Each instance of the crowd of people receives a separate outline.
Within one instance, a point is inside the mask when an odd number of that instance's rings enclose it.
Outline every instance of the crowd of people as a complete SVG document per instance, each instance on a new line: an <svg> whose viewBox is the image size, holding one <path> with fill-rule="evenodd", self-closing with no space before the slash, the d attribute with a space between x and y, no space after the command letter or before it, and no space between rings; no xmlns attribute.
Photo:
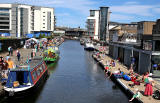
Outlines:
<svg viewBox="0 0 160 103"><path fill-rule="evenodd" d="M149 72L147 72L142 75L140 75L134 72L135 59L133 58L131 62L130 69L129 68L129 73L125 73L119 68L117 68L117 70L113 72L110 71L114 68L115 68L114 71L116 68L115 69L116 65L116 64L114 60L107 60L106 63L104 70L105 73L108 74L108 71L110 75L109 76L110 78L113 74L116 78L121 78L127 81L131 81L129 85L132 88L134 88L135 85L140 86L140 84L142 84L141 86L143 86L144 84L145 88L143 91L144 92L142 92L137 88L135 89L136 93L133 96L129 101L133 101L135 97L136 98L140 98L141 97L141 93L144 93L142 94L145 96L151 96L155 95L153 91L153 88L152 87L154 86L155 82L152 78L152 77L149 76ZM101 61L105 59L102 57L102 53L98 52L95 52L94 54L96 57L97 58ZM159 100L160 98L160 91L159 93Z"/></svg>

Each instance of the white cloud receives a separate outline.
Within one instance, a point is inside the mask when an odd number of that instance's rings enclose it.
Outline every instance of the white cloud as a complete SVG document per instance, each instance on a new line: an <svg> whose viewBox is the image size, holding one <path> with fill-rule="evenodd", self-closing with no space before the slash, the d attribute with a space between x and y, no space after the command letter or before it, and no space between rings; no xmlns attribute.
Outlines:
<svg viewBox="0 0 160 103"><path fill-rule="evenodd" d="M44 0L46 1L39 2L39 4L48 5L52 6L56 8L56 7L61 8L66 8L74 10L78 12L79 13L81 13L85 15L88 15L88 11L94 7L94 4L98 3L93 1L87 0L54 0L52 1L48 0Z"/></svg>
<svg viewBox="0 0 160 103"><path fill-rule="evenodd" d="M138 2L130 1L131 2L126 2L125 5L128 5L139 4Z"/></svg>
<svg viewBox="0 0 160 103"><path fill-rule="evenodd" d="M129 14L133 14L143 16L152 16L152 13L150 11L153 7L154 6L146 5L123 5L121 6L112 6L110 7L112 12L114 13L115 12Z"/></svg>
<svg viewBox="0 0 160 103"><path fill-rule="evenodd" d="M70 14L68 13L57 13L56 16L70 16Z"/></svg>
<svg viewBox="0 0 160 103"><path fill-rule="evenodd" d="M152 10L156 13L160 13L160 8L155 8Z"/></svg>
<svg viewBox="0 0 160 103"><path fill-rule="evenodd" d="M115 21L120 20L126 20L124 21L128 20L132 20L134 17L133 16L129 16L120 14L112 14L110 15L111 21L115 20L113 21L117 20Z"/></svg>

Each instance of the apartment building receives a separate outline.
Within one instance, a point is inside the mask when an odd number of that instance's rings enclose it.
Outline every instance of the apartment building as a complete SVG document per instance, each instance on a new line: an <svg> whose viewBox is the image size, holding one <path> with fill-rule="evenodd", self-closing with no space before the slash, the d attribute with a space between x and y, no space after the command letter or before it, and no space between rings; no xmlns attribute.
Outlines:
<svg viewBox="0 0 160 103"><path fill-rule="evenodd" d="M88 35L94 39L104 41L109 40L106 38L109 38L109 34L108 30L109 26L108 28L109 14L109 7L100 7L100 10L90 10L90 15L91 16L87 17L87 27Z"/></svg>
<svg viewBox="0 0 160 103"><path fill-rule="evenodd" d="M155 25L153 25L152 36L152 41L153 39L152 43L153 41L153 46L152 50L155 51L160 51L160 19L157 20Z"/></svg>
<svg viewBox="0 0 160 103"><path fill-rule="evenodd" d="M115 23L113 24L117 26L113 26L113 28L110 28L109 31L109 40L110 42L115 41L114 37L116 37L117 38L118 36L118 41L122 41L125 42L127 40L131 41L132 43L132 41L136 42L137 32L137 24L135 23L127 23L129 24L125 23ZM112 25L113 25L112 21L110 24L109 22L109 28L111 24Z"/></svg>
<svg viewBox="0 0 160 103"><path fill-rule="evenodd" d="M33 34L37 36L38 35L41 33L49 33L54 30L54 10L53 8L37 6L22 4L0 4L0 34L7 33L11 35L9 36L16 37L25 37L29 34Z"/></svg>
<svg viewBox="0 0 160 103"><path fill-rule="evenodd" d="M155 22L153 21L140 21L142 22L138 22L137 31L137 36L138 38L136 39L140 40L144 40L151 39L152 35L153 24L154 26Z"/></svg>
<svg viewBox="0 0 160 103"><path fill-rule="evenodd" d="M92 38L98 40L99 28L99 10L90 10L90 15L91 16L87 17L87 27L88 35L92 37L94 37Z"/></svg>

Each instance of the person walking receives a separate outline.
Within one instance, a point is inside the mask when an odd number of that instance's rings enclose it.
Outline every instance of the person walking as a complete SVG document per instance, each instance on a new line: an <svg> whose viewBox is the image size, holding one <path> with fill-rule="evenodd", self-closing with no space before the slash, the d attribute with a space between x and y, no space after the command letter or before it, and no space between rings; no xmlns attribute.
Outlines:
<svg viewBox="0 0 160 103"><path fill-rule="evenodd" d="M20 59L21 55L19 51L17 49L17 60L20 61Z"/></svg>
<svg viewBox="0 0 160 103"><path fill-rule="evenodd" d="M10 52L11 48L9 45L8 49L9 57L11 54L11 50Z"/></svg>
<svg viewBox="0 0 160 103"><path fill-rule="evenodd" d="M14 48L10 47L11 56L13 56L13 49Z"/></svg>

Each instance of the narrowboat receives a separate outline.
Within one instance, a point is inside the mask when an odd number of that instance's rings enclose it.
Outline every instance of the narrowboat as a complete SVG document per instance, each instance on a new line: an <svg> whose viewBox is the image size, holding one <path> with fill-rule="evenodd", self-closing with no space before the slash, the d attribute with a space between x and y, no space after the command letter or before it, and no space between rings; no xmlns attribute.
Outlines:
<svg viewBox="0 0 160 103"><path fill-rule="evenodd" d="M93 51L94 49L94 45L92 43L88 42L86 42L84 46L85 51L86 50Z"/></svg>
<svg viewBox="0 0 160 103"><path fill-rule="evenodd" d="M46 50L45 50L43 54L44 60L46 63L53 63L57 61L59 57L59 50L54 49L56 48L50 47Z"/></svg>
<svg viewBox="0 0 160 103"><path fill-rule="evenodd" d="M7 96L18 96L16 95L21 96L23 94L25 94L37 89L47 78L48 76L48 70L46 65L43 59L43 57L34 57L33 59L27 60L27 62L22 66L16 66L16 68L11 70L10 71L8 77L8 78L4 87L5 92Z"/></svg>

